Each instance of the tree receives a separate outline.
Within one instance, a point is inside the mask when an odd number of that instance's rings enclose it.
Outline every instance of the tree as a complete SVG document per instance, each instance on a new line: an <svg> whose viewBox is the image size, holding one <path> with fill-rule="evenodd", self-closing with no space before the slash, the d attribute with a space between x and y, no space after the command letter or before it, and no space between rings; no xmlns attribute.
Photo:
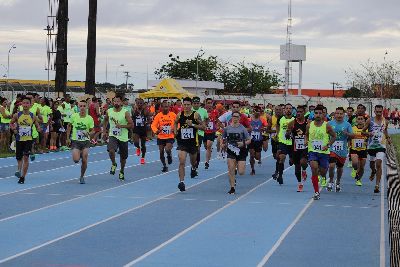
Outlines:
<svg viewBox="0 0 400 267"><path fill-rule="evenodd" d="M399 90L400 84L400 62L391 61L387 61L380 63L369 60L367 62L360 64L360 69L350 69L346 71L346 74L350 83L355 85L361 92L361 97L369 97L392 98L400 98L400 94Z"/></svg>
<svg viewBox="0 0 400 267"><path fill-rule="evenodd" d="M278 86L281 82L280 76L277 72L271 71L265 67L258 64L241 62L236 64L232 64L226 61L222 60L215 56L204 57L204 52L197 57L191 59L181 60L179 56L169 55L169 62L163 64L160 68L155 70L156 76L160 79L167 77L177 79L183 79L196 80L197 76L197 63L198 65L198 70L199 80L220 82L224 84L225 89L223 93L237 93L250 95L254 95L258 93L266 93L270 92L271 87Z"/></svg>
<svg viewBox="0 0 400 267"><path fill-rule="evenodd" d="M86 73L85 94L95 95L95 79L96 57L96 33L97 11L97 0L89 0L89 7L88 26L87 49L86 69Z"/></svg>
<svg viewBox="0 0 400 267"><path fill-rule="evenodd" d="M345 98L358 98L362 97L362 93L361 90L355 87L351 87L350 89L346 90L343 96Z"/></svg>

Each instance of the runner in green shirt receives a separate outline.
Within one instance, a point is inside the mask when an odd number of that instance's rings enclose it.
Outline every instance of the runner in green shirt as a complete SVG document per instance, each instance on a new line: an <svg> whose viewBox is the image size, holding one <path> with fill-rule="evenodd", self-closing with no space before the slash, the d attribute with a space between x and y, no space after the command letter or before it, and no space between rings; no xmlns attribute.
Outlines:
<svg viewBox="0 0 400 267"><path fill-rule="evenodd" d="M41 105L39 106L40 114L42 115L42 119L41 128L42 129L41 136L41 149L47 150L46 148L48 136L49 134L49 121L51 121L50 117L51 119L52 110L49 105L49 100L46 98L41 98Z"/></svg>
<svg viewBox="0 0 400 267"><path fill-rule="evenodd" d="M192 102L193 100L193 104L192 111L198 112L197 113L199 114L202 121L205 122L205 125L208 125L208 114L207 110L201 107L200 98L198 97L193 97ZM204 131L202 130L198 130L198 144L197 163L197 167L195 168L198 168L200 161L200 153L201 149L200 149L203 142L204 135Z"/></svg>
<svg viewBox="0 0 400 267"><path fill-rule="evenodd" d="M74 113L71 117L67 127L67 145L71 144L73 161L78 164L81 158L82 159L81 170L80 183L85 184L84 176L87 168L88 157L88 153L90 146L90 139L94 134L94 122L92 117L87 114L87 102L83 100L78 103L79 113ZM71 128L72 130L72 136L71 133Z"/></svg>

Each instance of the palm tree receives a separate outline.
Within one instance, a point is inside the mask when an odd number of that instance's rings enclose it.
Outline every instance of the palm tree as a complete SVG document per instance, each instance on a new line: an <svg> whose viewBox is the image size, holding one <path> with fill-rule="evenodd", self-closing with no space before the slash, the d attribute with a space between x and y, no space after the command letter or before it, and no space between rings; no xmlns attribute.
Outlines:
<svg viewBox="0 0 400 267"><path fill-rule="evenodd" d="M88 27L87 50L86 69L86 73L85 94L95 95L95 78L96 56L96 33L97 11L97 0L89 0L89 6Z"/></svg>

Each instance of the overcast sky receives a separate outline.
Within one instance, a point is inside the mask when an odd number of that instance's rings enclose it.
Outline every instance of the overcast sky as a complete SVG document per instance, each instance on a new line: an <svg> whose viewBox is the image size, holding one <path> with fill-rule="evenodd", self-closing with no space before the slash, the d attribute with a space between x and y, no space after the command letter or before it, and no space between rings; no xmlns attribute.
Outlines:
<svg viewBox="0 0 400 267"><path fill-rule="evenodd" d="M114 83L117 65L125 64L118 74L118 82L123 83L123 70L131 71L133 77L129 80L140 88L145 87L147 65L150 73L150 79L154 78L153 70L168 60L168 54L172 53L182 58L195 57L201 47L206 51L206 55L215 55L232 62L243 61L260 63L281 73L284 73L284 62L279 60L279 45L286 42L287 8L288 0L167 0L98 0L97 56L96 81L101 82L106 80L106 57L108 61L108 81ZM293 43L307 45L307 61L303 63L304 88L331 88L330 82L346 83L345 69L357 66L368 59L383 61L385 52L388 51L387 59L400 61L400 0L330 0L293 0L292 14L294 18L293 29ZM48 0L0 0L0 65L0 74L4 75L7 64L7 52L14 42L17 48L11 52L10 67L10 78L47 80L47 73L44 69L46 60L45 29L49 12ZM68 80L85 80L85 72L88 0L69 0L69 55ZM294 67L294 76L299 74Z"/></svg>

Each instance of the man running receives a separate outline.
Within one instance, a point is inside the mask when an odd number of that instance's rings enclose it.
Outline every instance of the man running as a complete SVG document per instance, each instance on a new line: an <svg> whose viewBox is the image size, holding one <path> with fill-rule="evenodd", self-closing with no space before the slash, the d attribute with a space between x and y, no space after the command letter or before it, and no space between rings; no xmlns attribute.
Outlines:
<svg viewBox="0 0 400 267"><path fill-rule="evenodd" d="M198 138L198 130L205 130L205 126L204 126L199 114L192 110L192 99L188 97L183 99L183 111L178 114L175 120L174 129L174 133L176 137L178 145L177 150L178 150L179 166L179 181L178 187L181 192L185 191L185 186L184 182L185 174L185 165L187 156L189 153L191 165L191 179L198 175L196 166L197 164Z"/></svg>
<svg viewBox="0 0 400 267"><path fill-rule="evenodd" d="M193 105L192 110L200 115L201 121L202 121L206 124L204 125L208 125L208 114L207 110L201 107L200 98L196 96L197 97L193 97L192 102L193 100ZM205 132L202 130L198 130L198 144L197 163L196 168L198 168L200 161L200 156L201 148L203 141Z"/></svg>
<svg viewBox="0 0 400 267"><path fill-rule="evenodd" d="M212 145L216 138L217 125L217 121L219 116L219 114L218 110L214 109L213 106L213 101L211 98L207 98L206 101L206 109L208 113L208 120L206 126L206 128L203 141L206 149L205 169L208 169L210 165L209 164L211 158L212 150Z"/></svg>
<svg viewBox="0 0 400 267"><path fill-rule="evenodd" d="M117 166L115 159L115 153L118 149L120 156L120 162L121 166L119 176L120 181L125 181L124 170L125 166L128 155L128 143L129 139L128 134L128 130L133 127L133 123L132 119L130 115L126 110L122 108L122 96L118 95L113 98L113 108L108 109L103 123L103 136L104 140L109 139L108 144L108 150L110 159L112 163L110 174L114 176ZM109 132L107 132L107 127L109 123Z"/></svg>
<svg viewBox="0 0 400 267"><path fill-rule="evenodd" d="M314 190L314 200L320 200L320 195L318 181L318 176L320 175L326 180L326 175L329 165L329 157L330 151L329 147L333 144L336 138L336 134L330 125L328 125L323 114L323 106L317 105L314 110L314 120L310 122L307 126L306 133L306 142L308 146L309 157L309 161L312 172L312 178L311 178Z"/></svg>
<svg viewBox="0 0 400 267"><path fill-rule="evenodd" d="M329 171L329 177L330 179L327 188L328 191L332 191L334 183L335 169L336 166L336 175L337 175L335 188L337 192L341 192L341 188L340 184L343 173L343 168L347 157L348 149L348 142L353 136L353 132L351 124L347 121L344 120L345 110L341 107L337 107L335 113L335 118L328 123L336 133L336 139L330 148ZM326 180L322 179L321 184L322 186L326 186Z"/></svg>
<svg viewBox="0 0 400 267"><path fill-rule="evenodd" d="M278 152L278 145L279 143L277 137L277 125L283 114L282 106L278 105L275 107L275 111L273 115L268 122L268 130L266 131L270 133L271 145L272 155L276 162L275 171L272 177L276 180L278 176L279 164L279 160L277 152Z"/></svg>
<svg viewBox="0 0 400 267"><path fill-rule="evenodd" d="M365 134L369 134L368 149L368 153L370 156L371 165L372 172L370 178L371 182L376 176L376 184L374 189L374 193L380 193L380 184L382 173L382 163L385 159L386 147L386 143L390 144L391 140L387 130L388 126L388 122L383 118L383 105L376 105L374 110L375 114L375 117L368 119L364 127L363 132Z"/></svg>
<svg viewBox="0 0 400 267"><path fill-rule="evenodd" d="M263 133L265 128L267 125L261 120L260 115L260 111L261 111L257 106L254 110L254 112L253 117L250 123L252 131L251 132L251 142L248 147L250 155L251 175L255 175L255 160L260 161L261 159L261 153L263 145L263 137L262 133Z"/></svg>
<svg viewBox="0 0 400 267"><path fill-rule="evenodd" d="M247 130L244 126L239 123L241 115L239 111L232 111L232 123L225 128L223 134L223 149L227 151L227 157L228 171L230 187L228 194L235 194L235 189L236 183L235 174L237 168L239 175L244 175L245 171L246 161L247 154L248 154L246 146L250 144L251 138Z"/></svg>
<svg viewBox="0 0 400 267"><path fill-rule="evenodd" d="M26 176L29 166L29 156L31 152L33 140L32 133L33 129L33 125L35 125L37 130L41 132L40 124L37 117L30 111L31 105L31 98L25 96L22 99L22 105L21 103L22 110L14 114L10 122L11 129L14 131L16 139L16 157L18 164L18 169L14 175L19 178L18 184L24 184Z"/></svg>
<svg viewBox="0 0 400 267"><path fill-rule="evenodd" d="M162 172L167 172L168 168L165 159L165 152L167 156L168 165L172 164L172 158L171 151L173 146L174 140L174 125L176 118L176 114L170 110L170 106L166 100L164 100L161 105L161 111L155 116L153 121L151 125L151 128L154 134L157 135L157 144L159 147L160 156L160 160L163 165Z"/></svg>
<svg viewBox="0 0 400 267"><path fill-rule="evenodd" d="M280 119L277 125L277 132L279 145L278 146L278 157L279 161L277 182L281 185L283 184L283 179L284 163L288 154L290 162L292 162L292 142L291 133L287 132L288 124L294 120L295 118L292 117L292 105L288 103L285 106L284 112L284 116Z"/></svg>
<svg viewBox="0 0 400 267"><path fill-rule="evenodd" d="M149 121L149 112L145 109L144 104L144 100L140 98L136 99L136 104L132 119L134 123L133 134L133 141L136 148L136 155L140 157L140 153L142 154L140 162L141 164L145 164L146 145L147 131L147 124ZM139 143L140 140L140 145Z"/></svg>
<svg viewBox="0 0 400 267"><path fill-rule="evenodd" d="M364 170L368 153L367 152L367 147L368 135L362 133L365 126L365 116L359 114L356 119L357 125L353 127L353 131L354 135L351 141L351 147L350 152L352 167L353 167L351 175L356 181L356 186L362 186L361 180L364 173Z"/></svg>
<svg viewBox="0 0 400 267"><path fill-rule="evenodd" d="M287 135L292 137L293 149L293 162L295 166L295 173L298 183L297 192L303 192L303 181L305 181L307 177L307 173L306 170L308 166L308 151L307 144L305 141L307 125L307 122L305 118L305 106L298 106L297 108L296 119L288 124Z"/></svg>
<svg viewBox="0 0 400 267"><path fill-rule="evenodd" d="M71 144L72 154L72 158L75 163L79 163L80 159L82 159L81 166L80 184L85 184L84 176L87 168L88 158L88 152L90 147L91 141L91 136L94 136L95 132L94 128L95 126L93 118L87 114L87 103L83 100L78 102L79 113L75 113L71 116L70 121L67 127L67 145L70 146ZM71 133L72 129L72 136L70 140Z"/></svg>

